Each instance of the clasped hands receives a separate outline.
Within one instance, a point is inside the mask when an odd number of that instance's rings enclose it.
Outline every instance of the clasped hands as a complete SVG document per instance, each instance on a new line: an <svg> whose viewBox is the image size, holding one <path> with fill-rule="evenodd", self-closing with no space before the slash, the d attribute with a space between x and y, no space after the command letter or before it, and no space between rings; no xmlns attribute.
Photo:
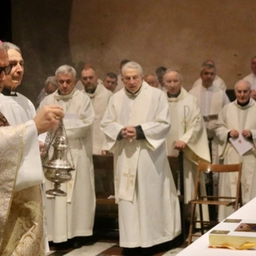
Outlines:
<svg viewBox="0 0 256 256"><path fill-rule="evenodd" d="M248 129L244 129L246 130L243 130L241 134L243 135L243 137L247 138L247 139L251 137L252 135L251 131ZM239 134L239 132L237 130L233 129L229 132L230 137L233 138L238 138Z"/></svg>
<svg viewBox="0 0 256 256"><path fill-rule="evenodd" d="M124 139L133 140L131 139L136 139L137 136L136 129L134 126L126 126L128 127L124 127L121 131L121 134L123 138Z"/></svg>

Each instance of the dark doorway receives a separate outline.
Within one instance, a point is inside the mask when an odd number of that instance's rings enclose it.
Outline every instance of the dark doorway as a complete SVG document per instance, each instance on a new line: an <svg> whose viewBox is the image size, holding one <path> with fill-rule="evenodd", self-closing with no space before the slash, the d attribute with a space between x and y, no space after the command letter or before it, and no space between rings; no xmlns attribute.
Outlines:
<svg viewBox="0 0 256 256"><path fill-rule="evenodd" d="M1 0L0 17L0 40L5 41L12 41L12 32L11 13L11 0Z"/></svg>

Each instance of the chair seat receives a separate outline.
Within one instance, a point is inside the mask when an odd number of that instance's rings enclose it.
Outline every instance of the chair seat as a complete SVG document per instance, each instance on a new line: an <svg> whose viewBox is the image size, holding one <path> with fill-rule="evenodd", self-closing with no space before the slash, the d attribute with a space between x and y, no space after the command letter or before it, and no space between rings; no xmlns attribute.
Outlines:
<svg viewBox="0 0 256 256"><path fill-rule="evenodd" d="M115 199L113 198L109 198L111 199L107 198L111 195L108 193L97 193L96 198L96 203L99 205L105 204L108 205L113 205L117 204L115 203Z"/></svg>
<svg viewBox="0 0 256 256"><path fill-rule="evenodd" d="M221 205L230 206L235 204L235 201L227 201L211 200L192 200L188 202L191 204L198 204L213 205Z"/></svg>

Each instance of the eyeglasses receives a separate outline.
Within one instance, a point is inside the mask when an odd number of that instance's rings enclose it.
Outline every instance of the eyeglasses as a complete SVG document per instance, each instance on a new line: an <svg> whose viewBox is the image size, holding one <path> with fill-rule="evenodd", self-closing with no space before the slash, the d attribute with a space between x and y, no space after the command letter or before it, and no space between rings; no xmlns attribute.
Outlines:
<svg viewBox="0 0 256 256"><path fill-rule="evenodd" d="M8 75L10 72L12 68L12 66L10 65L4 67L0 67L0 75L3 71L5 74L6 75Z"/></svg>

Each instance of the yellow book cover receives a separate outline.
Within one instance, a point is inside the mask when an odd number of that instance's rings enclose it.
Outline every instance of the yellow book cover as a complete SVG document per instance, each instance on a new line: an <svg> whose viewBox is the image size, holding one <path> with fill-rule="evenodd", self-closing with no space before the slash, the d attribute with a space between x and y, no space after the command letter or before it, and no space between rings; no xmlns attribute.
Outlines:
<svg viewBox="0 0 256 256"><path fill-rule="evenodd" d="M210 244L209 247L214 248L227 248L235 250L256 250L256 220L231 219L226 219L210 231L209 236L209 240Z"/></svg>

